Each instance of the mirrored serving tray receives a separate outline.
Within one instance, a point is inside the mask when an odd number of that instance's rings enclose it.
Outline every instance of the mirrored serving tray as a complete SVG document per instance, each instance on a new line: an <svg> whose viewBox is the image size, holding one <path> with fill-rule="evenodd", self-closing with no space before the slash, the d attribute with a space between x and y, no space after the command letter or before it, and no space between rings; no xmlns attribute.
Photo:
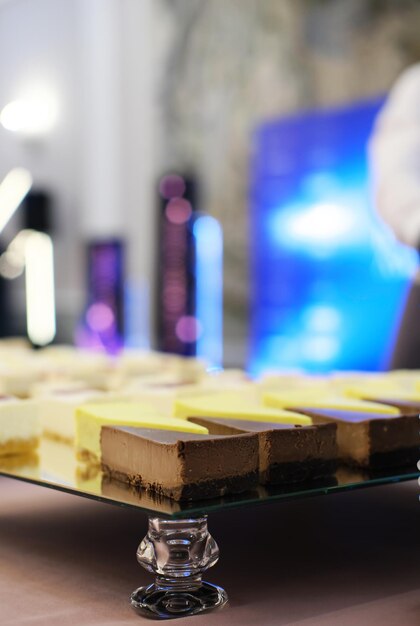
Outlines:
<svg viewBox="0 0 420 626"><path fill-rule="evenodd" d="M420 475L416 468L410 468L372 474L364 471L341 467L334 475L321 481L282 486L271 487L259 486L255 491L210 500L177 502L165 497L159 497L147 492L116 481L112 481L103 475L99 468L79 463L75 457L73 448L69 445L44 438L36 454L17 457L3 457L0 461L0 474L47 487L113 504L137 508L148 514L180 518L242 505L252 505L290 499L327 494L341 491L414 479Z"/></svg>

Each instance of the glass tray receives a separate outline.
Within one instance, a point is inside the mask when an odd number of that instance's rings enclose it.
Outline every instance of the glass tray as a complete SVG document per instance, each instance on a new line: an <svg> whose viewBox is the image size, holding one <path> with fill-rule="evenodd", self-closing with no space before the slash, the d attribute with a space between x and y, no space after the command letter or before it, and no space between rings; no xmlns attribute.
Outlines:
<svg viewBox="0 0 420 626"><path fill-rule="evenodd" d="M102 474L99 468L79 463L75 458L74 451L70 445L44 438L36 454L19 457L11 457L0 459L0 474L77 495L122 506L134 507L148 514L174 518L202 515L228 508L246 505L253 505L332 493L354 489L414 479L420 475L416 468L394 469L373 474L364 471L341 467L335 475L323 480L284 486L269 487L261 486L252 491L238 495L208 500L188 502L177 502L165 497L160 497L117 481L110 480Z"/></svg>
<svg viewBox="0 0 420 626"><path fill-rule="evenodd" d="M372 475L365 472L341 468L334 475L322 481L275 487L259 487L254 491L233 496L209 500L179 503L164 497L158 497L120 482L108 480L98 468L77 462L72 446L44 438L36 454L20 457L0 458L0 474L35 484L108 503L136 508L149 515L148 533L140 543L136 554L138 562L150 573L155 574L155 582L135 590L131 595L131 606L140 615L154 619L169 619L188 616L221 608L228 604L228 595L223 588L202 580L203 573L215 564L219 557L219 547L207 529L207 515L213 511L219 511L232 507L261 504L304 497L321 495L358 488L414 479L420 475L415 468Z"/></svg>

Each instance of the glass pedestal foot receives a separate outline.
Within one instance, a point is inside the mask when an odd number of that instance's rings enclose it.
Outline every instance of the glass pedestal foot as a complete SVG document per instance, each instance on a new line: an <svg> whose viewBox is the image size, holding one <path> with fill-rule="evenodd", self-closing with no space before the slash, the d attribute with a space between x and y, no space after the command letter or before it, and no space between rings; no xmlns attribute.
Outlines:
<svg viewBox="0 0 420 626"><path fill-rule="evenodd" d="M137 559L144 568L156 574L155 583L138 589L131 595L131 604L138 613L156 619L168 619L192 615L223 607L227 601L227 594L222 588L202 581L202 573L218 561L219 551L218 546L209 533L207 527L207 516L175 520L150 517L148 533L139 546L137 553Z"/></svg>

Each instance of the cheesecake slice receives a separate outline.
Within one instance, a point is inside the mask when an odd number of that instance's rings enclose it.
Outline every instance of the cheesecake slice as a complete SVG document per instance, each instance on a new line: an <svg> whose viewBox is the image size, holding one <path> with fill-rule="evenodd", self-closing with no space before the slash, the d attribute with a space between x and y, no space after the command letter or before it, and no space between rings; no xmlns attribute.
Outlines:
<svg viewBox="0 0 420 626"><path fill-rule="evenodd" d="M40 478L40 470L39 457L36 451L33 451L25 454L16 454L0 457L0 472L21 476L25 478L38 479Z"/></svg>
<svg viewBox="0 0 420 626"><path fill-rule="evenodd" d="M48 437L65 443L72 444L74 443L76 432L76 427L75 420L76 410L79 406L91 403L97 403L120 402L126 400L123 394L116 394L101 392L94 389L76 390L68 389L56 390L56 391L45 397L38 400L39 404L39 412L43 434Z"/></svg>
<svg viewBox="0 0 420 626"><path fill-rule="evenodd" d="M233 436L226 436L182 433L173 431L142 428L112 427L103 427L101 437L102 468L105 474L121 481L130 483L155 493L179 500L191 500L211 498L249 490L258 485L258 437L254 434L241 434Z"/></svg>
<svg viewBox="0 0 420 626"><path fill-rule="evenodd" d="M1 362L0 367L0 394L7 396L17 397L23 399L29 398L31 389L34 384L44 379L39 371L33 367L31 362L22 361L22 363L18 363L14 362L10 364Z"/></svg>
<svg viewBox="0 0 420 626"><path fill-rule="evenodd" d="M43 381L32 386L30 390L30 398L36 399L40 398L44 398L58 394L65 393L81 393L93 390L86 384L81 381L64 378L60 379L56 379Z"/></svg>
<svg viewBox="0 0 420 626"><path fill-rule="evenodd" d="M294 408L312 417L314 423L329 421L336 423L337 427L337 441L340 460L347 464L377 470L393 467L415 466L419 458L419 420L417 414L399 414L342 411L317 407L304 406ZM387 405L381 405L386 409Z"/></svg>
<svg viewBox="0 0 420 626"><path fill-rule="evenodd" d="M31 453L36 449L39 443L40 435L40 427L37 403L30 400L22 400L5 396L0 396L0 456L4 456L17 454L22 455Z"/></svg>
<svg viewBox="0 0 420 626"><path fill-rule="evenodd" d="M397 407L389 404L339 396L309 394L289 392L264 395L264 401L271 406L287 407L293 410L310 416L315 423L328 421L337 423L337 440L340 461L348 464L373 469L381 469L389 467L397 467L415 464L419 454L418 419L416 415L403 415Z"/></svg>
<svg viewBox="0 0 420 626"><path fill-rule="evenodd" d="M78 458L83 461L99 462L101 457L100 435L101 427L106 426L121 426L142 427L150 429L159 429L202 434L207 434L207 430L203 427L172 417L168 417L158 414L154 408L146 404L132 402L116 403L101 403L86 404L78 408L76 412L76 434L75 441Z"/></svg>
<svg viewBox="0 0 420 626"><path fill-rule="evenodd" d="M229 378L220 380L215 375L197 383L191 384L163 384L154 380L146 382L133 381L122 390L131 395L132 399L139 402L147 402L153 404L161 412L168 414L173 414L175 403L184 398L189 398L201 396L207 397L213 394L218 394L222 388L224 393L234 394L240 397L243 403L246 397L252 405L256 403L258 398L256 386L250 382L245 380L231 382Z"/></svg>
<svg viewBox="0 0 420 626"><path fill-rule="evenodd" d="M175 401L174 410L175 417L186 419L193 417L205 417L224 418L301 425L311 425L311 420L307 416L291 411L274 409L263 406L247 395L242 399L240 391L233 393L215 393L211 395L203 396L197 396L186 398L179 398Z"/></svg>
<svg viewBox="0 0 420 626"><path fill-rule="evenodd" d="M231 435L241 433L256 433L259 438L259 464L260 482L264 484L285 484L316 479L331 475L336 470L338 453L336 438L336 426L333 422L311 426L296 426L288 424L256 422L250 421L217 418L195 417L188 420L207 428L210 434L217 435Z"/></svg>

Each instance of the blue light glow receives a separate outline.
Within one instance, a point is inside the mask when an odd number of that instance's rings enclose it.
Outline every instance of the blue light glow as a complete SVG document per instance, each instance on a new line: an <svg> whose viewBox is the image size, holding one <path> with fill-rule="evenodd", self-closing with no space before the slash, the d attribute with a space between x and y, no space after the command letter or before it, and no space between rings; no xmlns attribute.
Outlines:
<svg viewBox="0 0 420 626"><path fill-rule="evenodd" d="M335 110L316 112L264 124L256 131L252 167L251 212L252 251L251 338L249 370L255 374L266 368L303 368L313 373L334 369L382 369L386 366L409 281L417 265L416 253L397 243L387 228L379 220L371 207L366 145L381 102L375 101Z"/></svg>
<svg viewBox="0 0 420 626"><path fill-rule="evenodd" d="M197 218L194 223L193 229L196 245L196 317L200 324L201 331L197 338L197 355L207 360L211 366L218 366L222 365L223 351L223 239L221 226L215 218L205 215Z"/></svg>
<svg viewBox="0 0 420 626"><path fill-rule="evenodd" d="M322 255L343 245L358 244L363 237L363 231L360 227L357 211L350 211L348 207L338 202L320 202L315 204L303 205L293 205L274 211L269 228L273 237L282 245L292 248L307 248L311 254Z"/></svg>

